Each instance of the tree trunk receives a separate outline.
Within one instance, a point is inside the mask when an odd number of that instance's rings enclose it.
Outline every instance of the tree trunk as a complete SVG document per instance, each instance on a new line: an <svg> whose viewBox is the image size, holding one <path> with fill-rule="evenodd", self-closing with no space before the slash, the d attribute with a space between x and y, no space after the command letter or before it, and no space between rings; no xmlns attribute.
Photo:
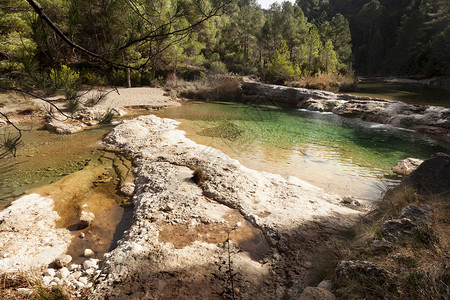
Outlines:
<svg viewBox="0 0 450 300"><path fill-rule="evenodd" d="M129 68L127 70L127 88L131 88L131 72Z"/></svg>

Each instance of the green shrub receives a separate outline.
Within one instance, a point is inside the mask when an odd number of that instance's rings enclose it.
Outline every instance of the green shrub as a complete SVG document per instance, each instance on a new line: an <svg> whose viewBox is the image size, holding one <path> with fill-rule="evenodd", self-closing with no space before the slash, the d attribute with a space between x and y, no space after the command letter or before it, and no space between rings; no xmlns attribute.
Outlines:
<svg viewBox="0 0 450 300"><path fill-rule="evenodd" d="M289 49L284 39L276 51L274 58L270 63L266 69L265 76L266 80L271 82L278 83L283 83L290 80L293 80L296 75L300 72L299 67L295 68L290 61L290 56Z"/></svg>
<svg viewBox="0 0 450 300"><path fill-rule="evenodd" d="M211 65L210 67L211 71L215 73L216 74L221 74L223 75L228 73L228 70L226 66L223 62L219 61L214 61Z"/></svg>

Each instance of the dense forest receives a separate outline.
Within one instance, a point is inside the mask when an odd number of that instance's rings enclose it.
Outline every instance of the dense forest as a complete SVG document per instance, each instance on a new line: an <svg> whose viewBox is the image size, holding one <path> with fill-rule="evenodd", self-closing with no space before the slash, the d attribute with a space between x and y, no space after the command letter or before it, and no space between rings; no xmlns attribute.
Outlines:
<svg viewBox="0 0 450 300"><path fill-rule="evenodd" d="M0 66L1 86L15 86L19 81L22 86L46 86L54 84L62 74L85 84L103 84L126 85L128 80L134 85L148 85L171 76L193 79L212 73L256 74L271 82L283 82L320 74L363 75L450 76L450 13L448 0L323 0L297 0L296 5L289 2L275 3L267 10L262 10L255 0L50 0L1 0L0 5Z"/></svg>

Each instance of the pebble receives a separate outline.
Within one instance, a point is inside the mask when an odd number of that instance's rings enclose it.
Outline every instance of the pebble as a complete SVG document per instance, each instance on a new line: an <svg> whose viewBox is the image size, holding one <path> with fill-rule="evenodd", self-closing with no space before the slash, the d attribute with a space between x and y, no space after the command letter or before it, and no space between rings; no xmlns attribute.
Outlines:
<svg viewBox="0 0 450 300"><path fill-rule="evenodd" d="M97 267L98 260L96 259L90 259L83 262L83 268L86 270L92 268Z"/></svg>
<svg viewBox="0 0 450 300"><path fill-rule="evenodd" d="M49 276L54 277L56 275L56 271L52 268L50 268L48 269L43 272L44 277L45 276Z"/></svg>
<svg viewBox="0 0 450 300"><path fill-rule="evenodd" d="M29 295L33 294L33 290L28 288L18 288L17 291L20 294L25 295Z"/></svg>
<svg viewBox="0 0 450 300"><path fill-rule="evenodd" d="M81 271L77 271L73 273L72 274L71 276L75 279L78 280L78 278L80 278L82 274Z"/></svg>
<svg viewBox="0 0 450 300"><path fill-rule="evenodd" d="M70 275L70 271L65 267L64 267L60 269L57 276L60 278L65 278L69 276Z"/></svg>
<svg viewBox="0 0 450 300"><path fill-rule="evenodd" d="M84 252L84 257L90 257L94 255L95 254L93 250L89 249L85 249Z"/></svg>
<svg viewBox="0 0 450 300"><path fill-rule="evenodd" d="M55 262L57 266L62 267L66 267L72 261L72 257L69 255L63 254L55 259Z"/></svg>
<svg viewBox="0 0 450 300"><path fill-rule="evenodd" d="M80 282L84 284L85 286L88 282L88 278L84 276L82 277L81 277L77 280Z"/></svg>
<svg viewBox="0 0 450 300"><path fill-rule="evenodd" d="M79 237L82 239L85 237L85 233L80 233Z"/></svg>
<svg viewBox="0 0 450 300"><path fill-rule="evenodd" d="M81 265L77 264L72 264L68 267L69 271L73 272L74 271L79 270L81 269Z"/></svg>
<svg viewBox="0 0 450 300"><path fill-rule="evenodd" d="M53 279L53 277L49 276L44 276L42 279L42 281L43 285L48 286Z"/></svg>
<svg viewBox="0 0 450 300"><path fill-rule="evenodd" d="M83 272L87 275L92 276L94 274L95 270L92 268L90 268L86 270Z"/></svg>
<svg viewBox="0 0 450 300"><path fill-rule="evenodd" d="M82 283L83 282L75 281L74 284L76 288L82 288L86 285Z"/></svg>

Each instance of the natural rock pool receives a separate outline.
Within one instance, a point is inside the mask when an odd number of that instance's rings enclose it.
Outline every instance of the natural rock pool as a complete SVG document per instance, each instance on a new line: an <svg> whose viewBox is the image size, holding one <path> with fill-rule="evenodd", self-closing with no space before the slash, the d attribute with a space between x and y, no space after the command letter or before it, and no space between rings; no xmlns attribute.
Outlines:
<svg viewBox="0 0 450 300"><path fill-rule="evenodd" d="M379 198L385 185L399 180L389 169L400 160L409 157L424 159L436 152L450 152L450 145L432 138L415 132L360 120L341 117L330 113L321 113L289 108L283 108L266 105L229 102L196 102L192 101L177 108L171 108L158 112L157 116L172 118L181 122L180 129L187 131L187 137L198 143L217 148L251 168L280 174L284 176L294 176L342 196L354 196L361 199L374 200Z"/></svg>

